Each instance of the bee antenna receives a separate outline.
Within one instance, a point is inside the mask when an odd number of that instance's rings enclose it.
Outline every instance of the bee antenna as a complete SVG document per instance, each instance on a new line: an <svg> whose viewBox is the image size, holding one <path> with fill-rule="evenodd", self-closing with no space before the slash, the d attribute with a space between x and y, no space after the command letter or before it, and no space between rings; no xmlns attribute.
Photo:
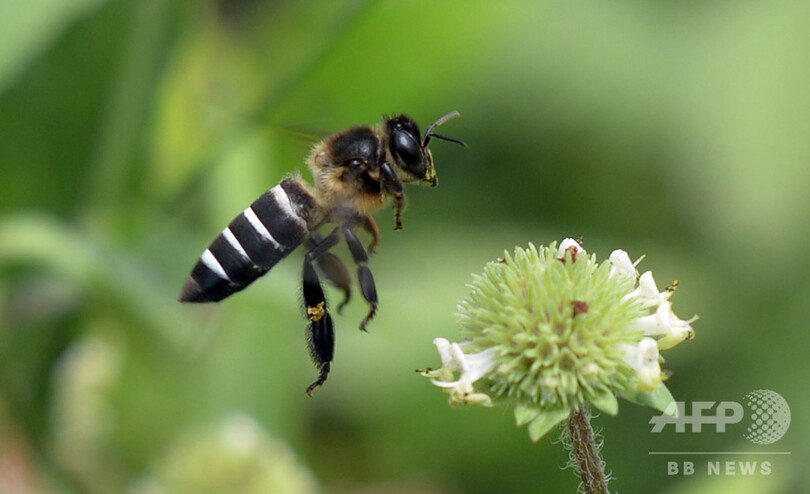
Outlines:
<svg viewBox="0 0 810 494"><path fill-rule="evenodd" d="M463 147L468 147L467 143L463 140L447 136L434 133L430 136L441 140L442 140L455 143L460 145Z"/></svg>
<svg viewBox="0 0 810 494"><path fill-rule="evenodd" d="M425 134L422 147L426 149L432 136L444 140L457 143L465 147L467 144L460 140L439 135L433 133L433 130L440 125L461 115L458 111L453 111L438 119L438 120L429 126Z"/></svg>

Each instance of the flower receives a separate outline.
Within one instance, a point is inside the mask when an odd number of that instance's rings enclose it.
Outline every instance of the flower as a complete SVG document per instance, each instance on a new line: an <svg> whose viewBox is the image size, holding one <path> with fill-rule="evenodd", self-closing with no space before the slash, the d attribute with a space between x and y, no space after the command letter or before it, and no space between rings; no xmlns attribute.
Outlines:
<svg viewBox="0 0 810 494"><path fill-rule="evenodd" d="M647 271L639 277L638 286L633 292L629 293L626 297L635 297L643 301L644 305L648 307L657 306L661 303L669 299L673 292L671 291L658 292L658 288L651 271Z"/></svg>
<svg viewBox="0 0 810 494"><path fill-rule="evenodd" d="M481 274L473 276L470 294L458 303L457 317L463 342L454 343L440 337L434 340L442 362L441 369L420 371L448 393L450 405L491 405L501 402L514 402L517 425L527 425L531 439L536 441L581 406L588 403L608 414L615 415L618 411L617 396L664 411L674 400L663 383L659 352L695 336L690 324L695 318L684 322L671 312L670 291L659 292L651 271L638 276L636 268L641 259L633 263L625 250L613 250L608 262L600 263L574 240L566 239L558 246L516 248L514 254L506 253L502 259L488 263Z"/></svg>
<svg viewBox="0 0 810 494"><path fill-rule="evenodd" d="M579 254L585 255L586 253L579 243L573 239L567 238L561 242L559 247L557 251L557 256L560 261L565 261L565 256L567 252L569 252L573 261L576 261Z"/></svg>
<svg viewBox="0 0 810 494"><path fill-rule="evenodd" d="M641 259L640 259L635 263L632 262L627 252L620 249L612 251L609 257L609 261L611 262L611 270L610 275L628 278L636 278L638 275L636 268L636 266Z"/></svg>
<svg viewBox="0 0 810 494"><path fill-rule="evenodd" d="M424 376L432 378L432 382L437 386L446 389L450 394L449 401L451 405L466 404L491 405L491 398L484 393L478 393L473 390L473 384L489 372L493 366L494 350L490 349L479 353L465 354L460 343L452 343L443 338L437 338L433 340L439 352L442 362L442 367L438 370L429 370L420 371ZM460 375L457 380L452 380L457 371Z"/></svg>
<svg viewBox="0 0 810 494"><path fill-rule="evenodd" d="M655 313L639 318L636 322L636 326L643 331L645 335L658 338L657 343L659 349L664 350L669 349L686 340L690 340L694 338L694 331L689 324L697 318L693 318L688 321L684 321L678 318L672 311L670 302L665 300L660 303Z"/></svg>
<svg viewBox="0 0 810 494"><path fill-rule="evenodd" d="M655 340L648 337L643 337L636 346L628 345L621 345L625 350L628 362L636 372L638 383L638 391L647 392L655 390L662 383L661 373L661 369L659 361L659 349Z"/></svg>

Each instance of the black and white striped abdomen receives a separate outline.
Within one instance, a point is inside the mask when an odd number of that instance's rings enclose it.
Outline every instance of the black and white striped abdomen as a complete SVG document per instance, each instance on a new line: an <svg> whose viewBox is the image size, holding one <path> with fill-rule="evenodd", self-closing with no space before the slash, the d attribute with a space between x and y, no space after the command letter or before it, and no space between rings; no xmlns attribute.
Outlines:
<svg viewBox="0 0 810 494"><path fill-rule="evenodd" d="M289 178L267 191L233 220L202 254L184 285L179 298L180 302L205 302L218 301L244 288L268 271L303 242L309 234L316 203L311 195L295 178Z"/></svg>

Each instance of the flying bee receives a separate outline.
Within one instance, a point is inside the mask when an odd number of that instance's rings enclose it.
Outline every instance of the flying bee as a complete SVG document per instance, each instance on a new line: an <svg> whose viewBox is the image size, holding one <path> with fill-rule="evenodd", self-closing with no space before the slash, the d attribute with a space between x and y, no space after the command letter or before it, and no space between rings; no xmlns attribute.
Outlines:
<svg viewBox="0 0 810 494"><path fill-rule="evenodd" d="M327 137L315 145L306 162L314 179L314 187L297 175L289 176L263 194L233 220L202 254L184 285L179 298L181 302L205 303L219 301L246 287L303 243L307 248L303 264L303 302L308 321L307 340L309 351L320 375L306 390L308 395L327 380L334 353L334 325L314 262L328 281L343 290L345 298L338 311L348 302L351 292L351 277L346 267L330 250L343 238L356 265L361 295L370 308L359 326L363 331L377 312L378 298L374 279L368 265L368 252L373 252L379 242L379 230L371 214L392 198L396 230L403 228L401 216L406 204L403 183L418 182L434 187L438 184L432 154L428 147L431 137L467 146L463 141L434 133L436 127L460 115L456 110L430 124L423 137L415 120L403 115L386 118L377 125L352 127ZM358 227L372 235L368 251L357 236ZM318 231L327 223L335 226L323 237Z"/></svg>

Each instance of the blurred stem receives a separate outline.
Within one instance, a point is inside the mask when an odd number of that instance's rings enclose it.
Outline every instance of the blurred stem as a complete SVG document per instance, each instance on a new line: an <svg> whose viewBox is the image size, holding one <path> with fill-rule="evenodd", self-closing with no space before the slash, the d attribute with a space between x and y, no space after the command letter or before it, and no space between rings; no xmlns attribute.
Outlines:
<svg viewBox="0 0 810 494"><path fill-rule="evenodd" d="M567 426L571 441L572 455L576 462L585 491L589 494L608 494L607 479L604 473L604 464L599 454L598 447L595 442L593 431L590 424L590 416L584 406L580 406L571 413L567 421Z"/></svg>
<svg viewBox="0 0 810 494"><path fill-rule="evenodd" d="M129 34L122 42L121 65L113 80L106 107L106 113L101 120L91 182L89 210L110 212L123 200L127 166L132 163L136 143L140 136L156 74L159 69L159 58L165 51L163 43L176 1L170 0L133 2Z"/></svg>

